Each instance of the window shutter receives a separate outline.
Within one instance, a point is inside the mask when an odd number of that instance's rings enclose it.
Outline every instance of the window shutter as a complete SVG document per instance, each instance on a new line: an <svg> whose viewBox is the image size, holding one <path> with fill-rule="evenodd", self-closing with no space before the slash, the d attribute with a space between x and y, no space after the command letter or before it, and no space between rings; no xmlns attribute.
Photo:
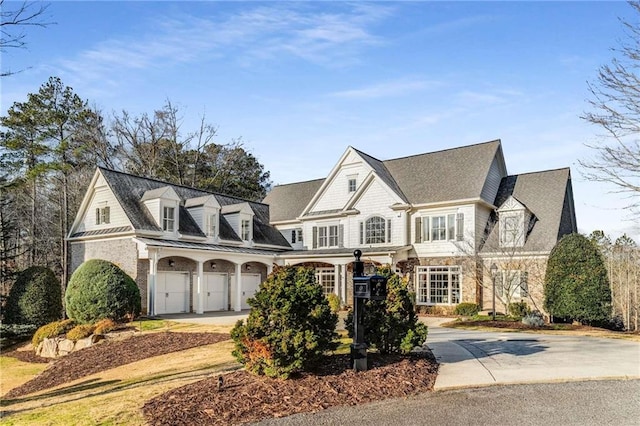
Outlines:
<svg viewBox="0 0 640 426"><path fill-rule="evenodd" d="M456 240L459 241L463 241L464 239L464 213L457 213L456 228Z"/></svg>
<svg viewBox="0 0 640 426"><path fill-rule="evenodd" d="M528 296L528 272L524 271L522 273L521 271L520 282L520 291L521 297L525 297Z"/></svg>
<svg viewBox="0 0 640 426"><path fill-rule="evenodd" d="M100 209L98 208L96 208L96 216L95 221L96 225L99 225L101 223L100 218Z"/></svg>
<svg viewBox="0 0 640 426"><path fill-rule="evenodd" d="M111 207L107 206L104 208L105 212L105 217L104 222L106 223L110 223L110 208Z"/></svg>
<svg viewBox="0 0 640 426"><path fill-rule="evenodd" d="M364 243L364 224L365 223L361 222L359 224L360 231L359 233L360 239L360 245L363 245Z"/></svg>
<svg viewBox="0 0 640 426"><path fill-rule="evenodd" d="M423 219L422 226L422 230L423 240L426 241L430 241L431 237L430 228L430 222L429 217L424 217Z"/></svg>
<svg viewBox="0 0 640 426"><path fill-rule="evenodd" d="M391 219L388 219L387 222L386 239L386 243L391 243Z"/></svg>
<svg viewBox="0 0 640 426"><path fill-rule="evenodd" d="M339 234L338 239L339 237L338 244L340 248L344 247L344 225L340 224L339 227Z"/></svg>
<svg viewBox="0 0 640 426"><path fill-rule="evenodd" d="M455 239L455 223L456 217L454 214L451 214L447 215L447 240L451 240Z"/></svg>
<svg viewBox="0 0 640 426"><path fill-rule="evenodd" d="M422 218L420 217L416 217L415 220L415 242L417 243L421 243L422 241Z"/></svg>
<svg viewBox="0 0 640 426"><path fill-rule="evenodd" d="M296 243L296 231L295 229L291 231L291 242L292 244Z"/></svg>
<svg viewBox="0 0 640 426"><path fill-rule="evenodd" d="M315 249L317 248L318 244L318 231L317 227L314 226L312 229L313 239L312 244L312 248Z"/></svg>

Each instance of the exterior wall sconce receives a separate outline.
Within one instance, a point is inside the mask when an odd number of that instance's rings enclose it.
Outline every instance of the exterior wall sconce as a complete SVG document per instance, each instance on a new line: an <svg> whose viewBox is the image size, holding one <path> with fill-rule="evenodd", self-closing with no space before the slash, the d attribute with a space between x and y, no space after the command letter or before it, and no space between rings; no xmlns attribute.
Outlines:
<svg viewBox="0 0 640 426"><path fill-rule="evenodd" d="M174 267L175 265L175 261L172 259L171 258L168 262L169 267Z"/></svg>
<svg viewBox="0 0 640 426"><path fill-rule="evenodd" d="M211 269L216 269L216 265L217 266L215 262L211 262L210 265Z"/></svg>
<svg viewBox="0 0 640 426"><path fill-rule="evenodd" d="M250 265L246 265L246 270L249 271L251 270L251 266Z"/></svg>

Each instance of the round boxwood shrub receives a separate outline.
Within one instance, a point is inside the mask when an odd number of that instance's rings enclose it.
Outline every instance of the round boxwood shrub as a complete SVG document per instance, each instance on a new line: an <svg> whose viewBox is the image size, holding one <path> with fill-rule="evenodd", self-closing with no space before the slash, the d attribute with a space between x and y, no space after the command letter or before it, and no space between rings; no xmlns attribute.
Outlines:
<svg viewBox="0 0 640 426"><path fill-rule="evenodd" d="M337 334L335 330L338 318L331 310L321 287L317 284L313 269L287 266L275 270L260 287L254 297L248 300L251 310L246 322L239 321L231 332L235 345L234 355L250 372L271 377L287 378L292 374L317 364L326 351L335 349Z"/></svg>
<svg viewBox="0 0 640 426"><path fill-rule="evenodd" d="M138 316L141 310L141 299L140 292L134 280L117 266L105 260L93 259L85 262L74 272L68 284L65 296L66 307L68 316L79 323L92 323L107 318L117 321Z"/></svg>
<svg viewBox="0 0 640 426"><path fill-rule="evenodd" d="M18 274L8 296L4 318L4 323L15 324L31 324L39 327L48 323L62 318L62 295L60 282L50 269L39 266L32 266Z"/></svg>
<svg viewBox="0 0 640 426"><path fill-rule="evenodd" d="M464 302L457 305L454 310L454 314L460 316L471 317L477 315L480 310L479 305L475 303L469 302Z"/></svg>

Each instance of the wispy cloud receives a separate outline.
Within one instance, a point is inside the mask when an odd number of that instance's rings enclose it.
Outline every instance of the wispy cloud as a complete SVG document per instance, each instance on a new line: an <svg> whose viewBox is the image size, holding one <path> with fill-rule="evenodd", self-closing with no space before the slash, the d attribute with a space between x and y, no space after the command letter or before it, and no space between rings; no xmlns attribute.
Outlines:
<svg viewBox="0 0 640 426"><path fill-rule="evenodd" d="M258 61L272 60L285 56L294 57L324 66L340 66L354 59L359 49L382 42L371 30L370 26L384 19L393 11L390 7L376 4L358 4L334 6L320 9L307 4L293 3L274 3L269 5L240 10L235 13L226 12L210 17L186 15L156 18L149 26L149 30L141 35L115 38L106 40L92 48L60 62L60 67L64 72L73 74L76 79L109 82L109 76L116 72L139 70L175 64L194 62L204 57L209 58L221 57L238 64L252 64Z"/></svg>
<svg viewBox="0 0 640 426"><path fill-rule="evenodd" d="M460 92L455 95L455 98L459 104L470 106L495 106L504 105L517 99L518 99L522 102L523 92L506 89L497 89L499 90L481 91L465 90Z"/></svg>
<svg viewBox="0 0 640 426"><path fill-rule="evenodd" d="M370 99L388 97L399 96L418 91L426 90L441 86L442 82L420 79L401 79L399 80L389 81L355 89L346 90L332 93L328 96L332 97L348 99Z"/></svg>

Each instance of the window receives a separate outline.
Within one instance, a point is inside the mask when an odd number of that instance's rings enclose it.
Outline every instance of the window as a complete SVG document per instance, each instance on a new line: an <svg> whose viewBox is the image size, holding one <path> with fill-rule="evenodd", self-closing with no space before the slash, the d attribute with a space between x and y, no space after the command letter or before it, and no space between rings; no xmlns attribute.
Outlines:
<svg viewBox="0 0 640 426"><path fill-rule="evenodd" d="M450 267L430 267L418 267L417 272L417 304L458 304L461 300L461 284L460 268L456 266Z"/></svg>
<svg viewBox="0 0 640 426"><path fill-rule="evenodd" d="M316 268L316 280L322 288L325 295L331 294L335 293L335 285L336 281L335 276L335 272L334 268Z"/></svg>
<svg viewBox="0 0 640 426"><path fill-rule="evenodd" d="M348 181L348 192L355 192L356 190L356 179L354 178L349 178Z"/></svg>
<svg viewBox="0 0 640 426"><path fill-rule="evenodd" d="M302 229L298 229L297 232L297 239L299 243L303 243L303 236Z"/></svg>
<svg viewBox="0 0 640 426"><path fill-rule="evenodd" d="M168 207L164 206L163 209L163 231L168 232L174 232L175 228L175 207Z"/></svg>
<svg viewBox="0 0 640 426"><path fill-rule="evenodd" d="M243 241L249 241L250 239L250 221L248 220L242 220L241 223L241 237Z"/></svg>
<svg viewBox="0 0 640 426"><path fill-rule="evenodd" d="M343 243L343 225L328 225L330 226L313 227L313 248L341 247Z"/></svg>
<svg viewBox="0 0 640 426"><path fill-rule="evenodd" d="M451 213L449 214L417 217L415 225L415 235L416 243L431 241L451 241L455 240L459 241L463 241L464 223L464 213Z"/></svg>
<svg viewBox="0 0 640 426"><path fill-rule="evenodd" d="M105 224L111 223L110 222L110 206L106 206L101 208L96 208L96 225Z"/></svg>
<svg viewBox="0 0 640 426"><path fill-rule="evenodd" d="M302 243L303 241L302 234L302 230L300 229L295 229L291 230L291 243L294 244L297 242Z"/></svg>
<svg viewBox="0 0 640 426"><path fill-rule="evenodd" d="M509 299L526 297L528 294L528 272L516 270L505 270L501 271L498 271L496 275L496 294L499 298L503 299L508 297Z"/></svg>
<svg viewBox="0 0 640 426"><path fill-rule="evenodd" d="M364 244L370 244L387 243L387 222L384 218L377 216L365 220L364 225Z"/></svg>
<svg viewBox="0 0 640 426"><path fill-rule="evenodd" d="M513 247L522 246L523 240L523 217L519 214L515 215L507 215L500 217L500 245L506 247Z"/></svg>
<svg viewBox="0 0 640 426"><path fill-rule="evenodd" d="M214 237L216 236L217 222L217 215L215 214L210 214L209 216L208 214L207 233L206 231L207 236Z"/></svg>

